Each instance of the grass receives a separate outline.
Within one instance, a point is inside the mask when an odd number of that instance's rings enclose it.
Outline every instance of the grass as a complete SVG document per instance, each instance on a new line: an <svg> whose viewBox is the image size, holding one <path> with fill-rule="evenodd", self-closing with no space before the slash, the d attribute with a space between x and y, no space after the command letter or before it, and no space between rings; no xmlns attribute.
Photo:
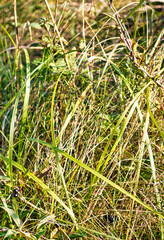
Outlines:
<svg viewBox="0 0 164 240"><path fill-rule="evenodd" d="M164 187L163 178L163 151L164 129L163 124L164 108L163 103L164 95L163 72L163 42L162 15L158 10L160 5L146 4L145 1L120 3L116 1L112 3L93 1L89 2L81 1L68 2L48 1L37 2L30 0L26 1L7 1L3 0L0 6L1 12L0 83L1 108L0 115L1 126L0 183L0 239L115 239L119 240L164 239L164 225L163 202Z"/></svg>

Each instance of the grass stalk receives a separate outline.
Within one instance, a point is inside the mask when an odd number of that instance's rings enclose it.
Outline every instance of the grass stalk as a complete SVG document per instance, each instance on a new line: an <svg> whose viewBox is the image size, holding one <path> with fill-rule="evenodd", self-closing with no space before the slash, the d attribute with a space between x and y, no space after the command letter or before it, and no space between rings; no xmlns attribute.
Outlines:
<svg viewBox="0 0 164 240"><path fill-rule="evenodd" d="M19 51L19 36L18 29L17 16L17 5L16 7L17 3L16 0L14 0L14 13L15 25L16 37L16 41L17 51Z"/></svg>

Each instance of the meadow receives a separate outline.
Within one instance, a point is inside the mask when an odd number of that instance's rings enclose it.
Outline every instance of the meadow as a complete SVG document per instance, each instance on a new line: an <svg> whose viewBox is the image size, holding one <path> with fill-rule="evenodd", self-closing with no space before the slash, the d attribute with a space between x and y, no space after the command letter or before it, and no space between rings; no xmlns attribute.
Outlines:
<svg viewBox="0 0 164 240"><path fill-rule="evenodd" d="M1 17L0 22L0 175L0 239L35 240L53 239L134 240L164 240L164 104L164 56L163 1L114 1L96 0L85 1L45 0L41 1L27 0L2 0L0 4Z"/></svg>

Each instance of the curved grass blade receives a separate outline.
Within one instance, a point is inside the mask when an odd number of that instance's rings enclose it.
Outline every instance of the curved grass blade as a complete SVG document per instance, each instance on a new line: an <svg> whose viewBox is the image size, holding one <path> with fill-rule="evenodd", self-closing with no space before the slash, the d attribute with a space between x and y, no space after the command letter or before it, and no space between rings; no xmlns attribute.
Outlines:
<svg viewBox="0 0 164 240"><path fill-rule="evenodd" d="M11 237L14 237L12 236L17 234L17 231L16 231L12 229L8 229L8 230L5 236L4 235L4 239L9 239L9 236L11 240Z"/></svg>
<svg viewBox="0 0 164 240"><path fill-rule="evenodd" d="M93 234L93 233L106 238L108 239L115 240L124 240L117 237L112 236L104 233L105 232L99 232L95 230L91 229L81 226L80 225L80 229L84 231L85 229L85 231L91 233L89 234Z"/></svg>
<svg viewBox="0 0 164 240"><path fill-rule="evenodd" d="M23 108L22 117L21 130L19 136L19 140L20 138L18 153L19 151L19 158L21 157L22 149L22 141L25 128L25 126L27 119L27 115L29 102L30 90L30 61L28 51L25 49L23 49L25 54L26 62L26 85L24 101Z"/></svg>
<svg viewBox="0 0 164 240"><path fill-rule="evenodd" d="M16 212L11 209L7 207L0 206L0 207L6 211L13 220L17 226L18 227L20 227L21 223L21 221L19 217L16 213Z"/></svg>
<svg viewBox="0 0 164 240"><path fill-rule="evenodd" d="M144 1L145 0L140 0L139 4L129 13L127 17L123 19L121 23L124 23L136 10L141 6Z"/></svg>
<svg viewBox="0 0 164 240"><path fill-rule="evenodd" d="M0 25L9 38L13 44L14 46L15 48L16 46L16 45L14 41L11 36L2 24L0 24Z"/></svg>
<svg viewBox="0 0 164 240"><path fill-rule="evenodd" d="M30 88L30 62L29 55L26 49L23 49L25 53L26 63L26 90L25 95L23 108L22 119L22 125L24 126L26 122L27 116L28 106L29 102Z"/></svg>

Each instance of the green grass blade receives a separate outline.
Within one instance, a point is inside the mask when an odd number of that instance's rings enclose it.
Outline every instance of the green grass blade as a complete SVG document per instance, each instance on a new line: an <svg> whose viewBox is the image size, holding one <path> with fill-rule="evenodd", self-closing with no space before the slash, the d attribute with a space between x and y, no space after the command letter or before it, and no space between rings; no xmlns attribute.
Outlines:
<svg viewBox="0 0 164 240"><path fill-rule="evenodd" d="M17 226L18 227L22 226L21 225L21 221L19 217L16 213L16 212L11 209L7 207L4 207L0 206L0 207L6 211L13 220Z"/></svg>
<svg viewBox="0 0 164 240"><path fill-rule="evenodd" d="M19 136L19 147L18 151L19 152L18 154L20 159L22 152L22 143L23 137L25 130L25 125L27 120L28 114L29 99L30 93L30 75L31 77L30 70L30 62L29 55L26 49L23 49L25 54L26 64L26 78L25 83L26 81L26 86L24 100L22 116L21 130Z"/></svg>
<svg viewBox="0 0 164 240"><path fill-rule="evenodd" d="M9 38L13 44L14 46L15 48L16 46L16 45L14 41L11 36L2 24L0 24L0 25Z"/></svg>
<svg viewBox="0 0 164 240"><path fill-rule="evenodd" d="M18 95L19 93L20 92L16 93L12 99L8 102L0 113L0 118L12 103Z"/></svg>
<svg viewBox="0 0 164 240"><path fill-rule="evenodd" d="M127 15L127 17L123 19L121 23L124 23L136 10L143 4L144 0L141 0L137 6Z"/></svg>
<svg viewBox="0 0 164 240"><path fill-rule="evenodd" d="M95 233L96 234L104 237L108 239L115 240L124 240L122 239L117 237L111 236L113 235L108 235L103 232L99 232L92 229L87 228L82 226L80 226L81 231L82 230L86 230L84 231L88 232L92 234Z"/></svg>
<svg viewBox="0 0 164 240"><path fill-rule="evenodd" d="M22 119L22 125L24 126L26 122L27 118L28 107L29 103L30 87L30 62L29 55L26 49L24 49L26 61L26 86L25 95L23 108Z"/></svg>
<svg viewBox="0 0 164 240"><path fill-rule="evenodd" d="M13 169L12 162L13 146L14 132L16 119L17 109L18 104L19 100L19 99L21 92L18 93L20 94L18 94L15 102L13 111L11 120L10 129L9 144L9 173L11 184L12 189L13 187Z"/></svg>

